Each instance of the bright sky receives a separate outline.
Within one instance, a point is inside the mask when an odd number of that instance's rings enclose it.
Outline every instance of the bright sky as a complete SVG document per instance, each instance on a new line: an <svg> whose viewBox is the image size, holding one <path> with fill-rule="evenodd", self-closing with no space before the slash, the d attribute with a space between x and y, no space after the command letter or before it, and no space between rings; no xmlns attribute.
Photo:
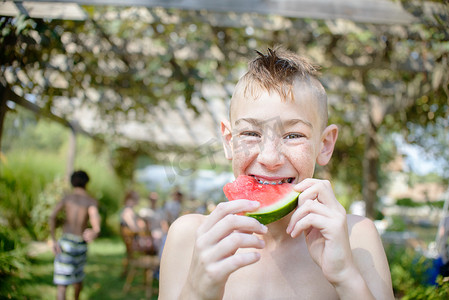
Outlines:
<svg viewBox="0 0 449 300"><path fill-rule="evenodd" d="M399 153L405 154L405 159L407 166L411 168L412 171L420 175L424 175L433 172L440 174L439 165L438 161L429 159L425 153L423 149L418 146L409 144L404 141L403 137L398 135L399 136L395 136L396 145L397 145Z"/></svg>

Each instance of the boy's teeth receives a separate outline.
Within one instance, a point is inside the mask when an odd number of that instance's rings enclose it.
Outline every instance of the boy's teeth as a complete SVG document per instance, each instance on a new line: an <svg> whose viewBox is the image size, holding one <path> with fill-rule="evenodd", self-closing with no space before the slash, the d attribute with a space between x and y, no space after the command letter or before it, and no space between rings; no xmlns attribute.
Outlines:
<svg viewBox="0 0 449 300"><path fill-rule="evenodd" d="M267 184L274 185L281 184L289 182L289 178L284 179L276 181L269 181L256 178L257 181L261 184Z"/></svg>

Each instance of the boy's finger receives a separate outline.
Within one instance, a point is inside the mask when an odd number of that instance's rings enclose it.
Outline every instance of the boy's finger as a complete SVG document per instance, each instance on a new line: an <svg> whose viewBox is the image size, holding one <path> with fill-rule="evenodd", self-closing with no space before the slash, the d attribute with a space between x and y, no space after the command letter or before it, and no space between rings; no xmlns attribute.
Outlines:
<svg viewBox="0 0 449 300"><path fill-rule="evenodd" d="M217 221L216 225L209 230L208 234L210 238L210 243L213 244L217 243L224 238L229 235L236 230L246 232L256 233L263 234L267 232L267 227L258 222L256 219L250 217L235 215L227 215L218 222Z"/></svg>
<svg viewBox="0 0 449 300"><path fill-rule="evenodd" d="M249 248L261 249L265 247L265 243L263 240L252 234L247 234L235 232L226 237L216 244L213 247L209 252L209 257L210 261L216 261L224 259L236 253L238 249Z"/></svg>
<svg viewBox="0 0 449 300"><path fill-rule="evenodd" d="M260 202L247 200L241 199L243 200L236 200L225 202L220 202L217 206L212 212L206 219L204 223L198 228L198 233L201 234L206 232L227 215L231 214L235 214L243 212L256 210L260 206Z"/></svg>
<svg viewBox="0 0 449 300"><path fill-rule="evenodd" d="M211 272L215 272L215 278L219 278L224 281L230 274L239 269L243 267L254 263L260 260L260 254L256 252L242 252L228 257L215 263L211 268Z"/></svg>
<svg viewBox="0 0 449 300"><path fill-rule="evenodd" d="M307 200L303 205L299 206L293 214L289 222L289 224L286 231L289 235L296 223L309 214L313 213L314 214L318 214L328 218L332 218L332 213L330 209L328 207L321 203L316 200Z"/></svg>
<svg viewBox="0 0 449 300"><path fill-rule="evenodd" d="M292 238L294 238L298 236L304 231L312 227L321 230L326 226L328 218L322 216L317 214L308 214L308 215L301 219L300 221L296 222L290 234Z"/></svg>
<svg viewBox="0 0 449 300"><path fill-rule="evenodd" d="M298 197L298 206L302 205L305 201L310 200L317 200L327 206L333 208L338 209L342 208L341 204L339 203L334 194L330 182L326 180L307 179L296 186L294 189L302 193Z"/></svg>

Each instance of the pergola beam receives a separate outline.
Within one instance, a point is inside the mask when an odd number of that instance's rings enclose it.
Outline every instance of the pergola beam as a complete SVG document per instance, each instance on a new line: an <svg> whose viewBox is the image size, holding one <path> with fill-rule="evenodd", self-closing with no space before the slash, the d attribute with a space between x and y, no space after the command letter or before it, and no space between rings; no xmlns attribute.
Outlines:
<svg viewBox="0 0 449 300"><path fill-rule="evenodd" d="M380 24L409 24L416 22L416 18L404 9L399 1L381 0L271 0L224 0L220 1L200 0L129 0L125 1L121 0L59 0L55 1L47 0L37 0L33 1L7 1L0 4L0 11L5 3L12 2L23 5L23 7L42 4L73 4L93 6L132 6L173 8L191 10L204 10L220 12L251 13L255 13L267 15L279 15L288 17L322 19L348 19L356 22ZM33 13L30 9L30 16L35 17L31 14Z"/></svg>
<svg viewBox="0 0 449 300"><path fill-rule="evenodd" d="M42 2L18 1L4 1L0 3L0 15L7 16L15 16L19 14L27 15L33 18L38 18L59 19L68 20L83 21L87 19L87 13L77 4L72 2L76 1L69 1L73 3L58 3L55 1Z"/></svg>

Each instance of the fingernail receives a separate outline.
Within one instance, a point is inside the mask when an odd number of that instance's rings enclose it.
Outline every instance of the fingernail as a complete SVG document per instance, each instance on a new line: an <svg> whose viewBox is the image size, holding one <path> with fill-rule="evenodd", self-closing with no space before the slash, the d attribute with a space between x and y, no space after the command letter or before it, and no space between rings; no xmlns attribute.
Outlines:
<svg viewBox="0 0 449 300"><path fill-rule="evenodd" d="M291 225L289 224L286 230L286 233L289 234L291 233Z"/></svg>

